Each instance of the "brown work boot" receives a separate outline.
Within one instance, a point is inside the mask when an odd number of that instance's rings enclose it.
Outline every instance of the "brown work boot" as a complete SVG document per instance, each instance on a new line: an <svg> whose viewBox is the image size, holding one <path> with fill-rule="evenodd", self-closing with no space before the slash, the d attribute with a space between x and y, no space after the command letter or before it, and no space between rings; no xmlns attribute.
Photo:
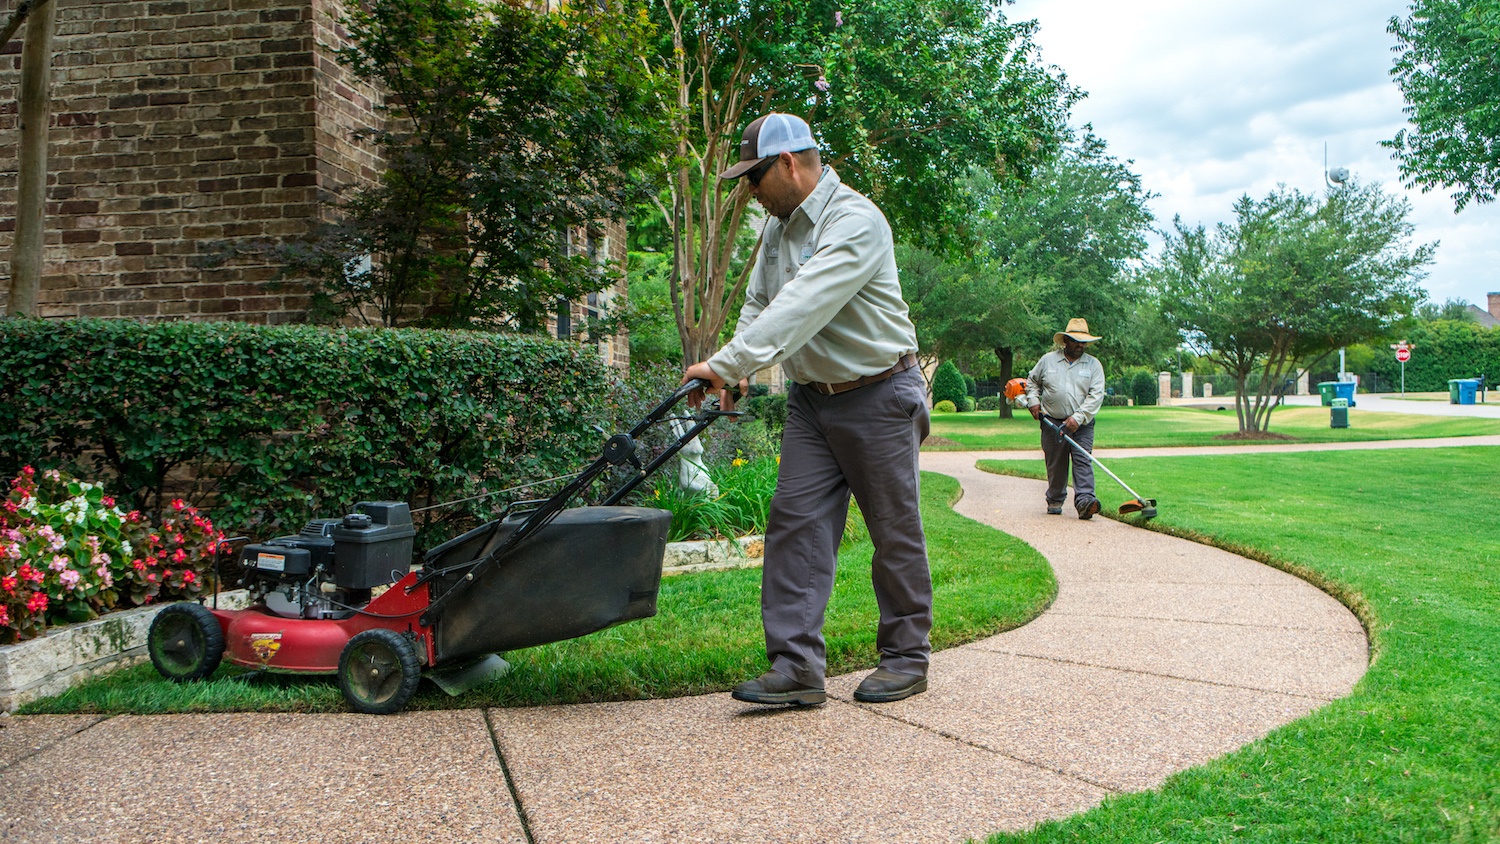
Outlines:
<svg viewBox="0 0 1500 844"><path fill-rule="evenodd" d="M826 695L824 688L803 686L800 682L771 669L754 680L743 682L735 686L730 695L735 699L752 703L772 705L776 704L817 705L825 703Z"/></svg>
<svg viewBox="0 0 1500 844"><path fill-rule="evenodd" d="M1079 519L1084 520L1090 520L1092 517L1100 512L1101 508L1100 502L1096 499L1089 501L1086 505L1079 510Z"/></svg>
<svg viewBox="0 0 1500 844"><path fill-rule="evenodd" d="M853 696L857 701L880 703L901 700L926 691L928 685L926 676L903 673L880 667L865 678L856 689Z"/></svg>

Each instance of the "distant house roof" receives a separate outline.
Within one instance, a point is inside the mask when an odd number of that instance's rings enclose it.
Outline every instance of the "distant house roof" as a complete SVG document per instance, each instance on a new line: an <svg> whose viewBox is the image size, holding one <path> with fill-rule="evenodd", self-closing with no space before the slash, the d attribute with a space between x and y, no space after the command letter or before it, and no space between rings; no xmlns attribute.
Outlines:
<svg viewBox="0 0 1500 844"><path fill-rule="evenodd" d="M1500 320L1495 317L1488 312L1473 304L1469 304L1468 308L1475 321L1482 327L1490 328L1500 326Z"/></svg>

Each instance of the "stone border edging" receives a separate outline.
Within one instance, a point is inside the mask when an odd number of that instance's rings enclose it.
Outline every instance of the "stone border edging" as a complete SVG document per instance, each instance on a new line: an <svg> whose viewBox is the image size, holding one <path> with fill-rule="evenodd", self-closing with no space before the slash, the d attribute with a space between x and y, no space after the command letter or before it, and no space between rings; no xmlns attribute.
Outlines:
<svg viewBox="0 0 1500 844"><path fill-rule="evenodd" d="M58 694L102 672L130 666L146 660L146 639L151 623L159 611L168 603L113 612L89 621L52 628L39 637L0 647L0 712L13 712L22 705L46 696ZM246 590L233 590L218 594L219 606L237 609L249 605Z"/></svg>
<svg viewBox="0 0 1500 844"><path fill-rule="evenodd" d="M764 548L764 536L754 535L733 540L713 540L674 542L667 545L663 568L664 576L712 570L727 570L760 566Z"/></svg>

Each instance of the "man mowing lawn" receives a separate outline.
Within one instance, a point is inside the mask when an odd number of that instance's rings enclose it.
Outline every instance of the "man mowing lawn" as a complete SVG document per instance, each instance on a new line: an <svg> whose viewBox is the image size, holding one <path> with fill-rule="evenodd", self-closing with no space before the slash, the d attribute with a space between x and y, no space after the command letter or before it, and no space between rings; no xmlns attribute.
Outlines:
<svg viewBox="0 0 1500 844"><path fill-rule="evenodd" d="M1098 360L1085 352L1086 346L1102 338L1089 334L1086 319L1073 318L1064 331L1056 333L1053 340L1062 347L1043 356L1031 371L1027 379L1026 402L1033 418L1041 422L1041 444L1045 457L1049 484L1045 494L1047 514L1061 514L1067 491L1070 463L1072 468L1075 506L1080 519L1089 520L1101 509L1094 492L1093 466L1086 455L1077 453L1058 433L1059 428L1087 451L1091 451L1094 438L1094 419L1103 403L1105 384L1102 366Z"/></svg>
<svg viewBox="0 0 1500 844"><path fill-rule="evenodd" d="M841 183L832 168L822 165L809 125L795 116L772 113L752 122L744 131L739 163L720 175L723 180L746 178L751 193L770 214L734 338L707 361L689 366L682 379L702 378L720 388L780 361L795 384L789 396L777 484L767 520L761 606L770 670L733 688L735 699L762 704L822 704L825 700L826 645L822 632L851 491L861 507L875 547L872 580L881 613L876 635L881 665L863 680L853 695L862 702L893 702L926 690L932 620L932 587L919 504L918 450L929 429L924 380L916 364L917 337L899 286L891 228L881 211L868 199Z"/></svg>

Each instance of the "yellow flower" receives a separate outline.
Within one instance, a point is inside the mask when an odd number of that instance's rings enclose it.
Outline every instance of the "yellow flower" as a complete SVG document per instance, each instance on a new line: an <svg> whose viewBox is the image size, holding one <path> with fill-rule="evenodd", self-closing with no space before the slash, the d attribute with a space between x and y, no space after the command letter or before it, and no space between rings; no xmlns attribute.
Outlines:
<svg viewBox="0 0 1500 844"><path fill-rule="evenodd" d="M778 466L779 466L781 461L780 455L779 454L775 456L775 461Z"/></svg>
<svg viewBox="0 0 1500 844"><path fill-rule="evenodd" d="M739 467L744 465L746 461L742 458L736 458L732 461L731 465L735 467Z"/></svg>

